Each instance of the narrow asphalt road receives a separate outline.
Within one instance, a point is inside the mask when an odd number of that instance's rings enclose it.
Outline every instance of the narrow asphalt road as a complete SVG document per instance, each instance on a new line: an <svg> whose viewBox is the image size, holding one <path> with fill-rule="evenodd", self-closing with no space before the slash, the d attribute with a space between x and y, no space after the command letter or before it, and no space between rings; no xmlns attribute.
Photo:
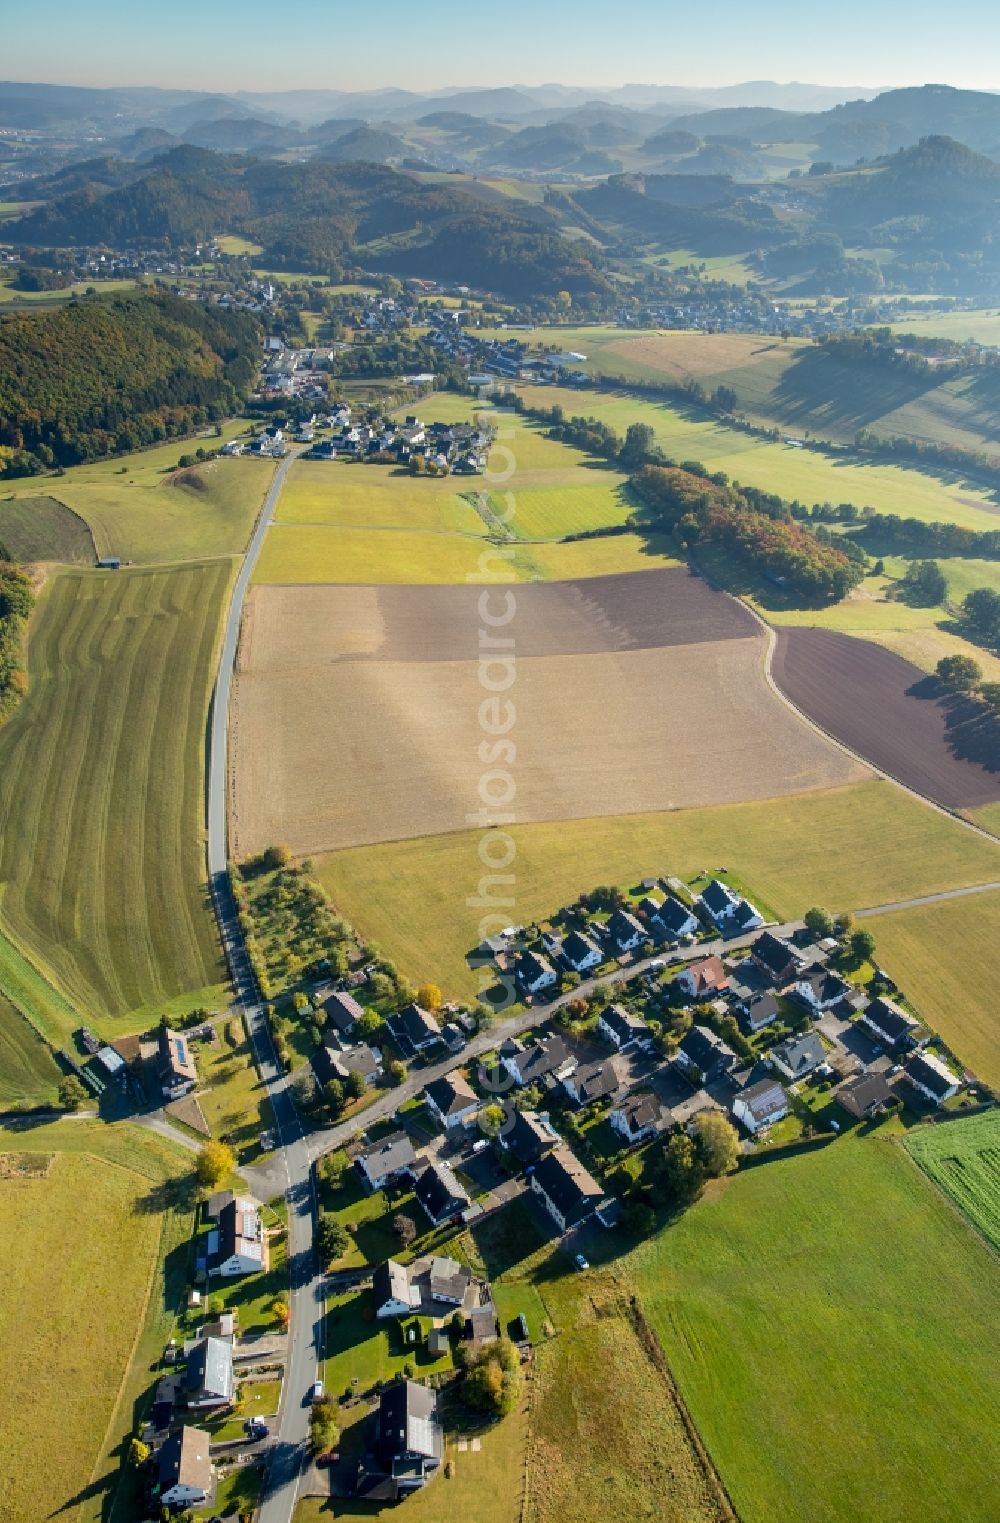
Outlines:
<svg viewBox="0 0 1000 1523"><path fill-rule="evenodd" d="M315 1206L310 1156L286 1076L278 1063L243 938L228 875L227 794L230 701L243 609L253 572L294 454L278 465L233 589L224 632L209 729L207 814L208 818L208 869L220 932L236 993L236 1004L244 1013L257 1066L268 1091L287 1177L288 1239L291 1320L282 1397L260 1513L260 1523L291 1523L307 1452L310 1386L316 1380L322 1348L323 1284L314 1251Z"/></svg>

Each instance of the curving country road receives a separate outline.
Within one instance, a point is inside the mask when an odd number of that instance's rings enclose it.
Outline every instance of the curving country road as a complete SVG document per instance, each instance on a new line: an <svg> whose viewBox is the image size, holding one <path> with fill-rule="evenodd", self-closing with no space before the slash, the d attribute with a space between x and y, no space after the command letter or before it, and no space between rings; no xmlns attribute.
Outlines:
<svg viewBox="0 0 1000 1523"><path fill-rule="evenodd" d="M220 932L236 993L236 1003L244 1011L255 1059L271 1102L287 1178L288 1230L291 1317L285 1375L259 1523L290 1523L307 1454L309 1390L317 1376L322 1346L323 1284L313 1246L315 1207L309 1152L285 1074L278 1063L239 923L228 874L227 793L230 700L244 603L256 563L294 454L288 455L278 467L266 497L232 593L224 631L210 720L207 780L208 869Z"/></svg>

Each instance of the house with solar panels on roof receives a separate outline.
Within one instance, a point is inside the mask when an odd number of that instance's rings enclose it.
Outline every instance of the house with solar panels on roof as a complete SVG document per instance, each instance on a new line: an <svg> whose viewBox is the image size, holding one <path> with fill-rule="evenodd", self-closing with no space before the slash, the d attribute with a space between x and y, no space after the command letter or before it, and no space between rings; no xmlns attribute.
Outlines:
<svg viewBox="0 0 1000 1523"><path fill-rule="evenodd" d="M394 1381L383 1389L366 1438L366 1452L358 1467L355 1485L356 1496L368 1501L396 1503L425 1486L441 1466L444 1452L444 1434L438 1407L437 1392L412 1380Z"/></svg>
<svg viewBox="0 0 1000 1523"><path fill-rule="evenodd" d="M198 1075L189 1037L184 1033L178 1033L165 1026L160 1029L158 1044L157 1071L164 1097L173 1100L179 1099L190 1092L197 1085Z"/></svg>

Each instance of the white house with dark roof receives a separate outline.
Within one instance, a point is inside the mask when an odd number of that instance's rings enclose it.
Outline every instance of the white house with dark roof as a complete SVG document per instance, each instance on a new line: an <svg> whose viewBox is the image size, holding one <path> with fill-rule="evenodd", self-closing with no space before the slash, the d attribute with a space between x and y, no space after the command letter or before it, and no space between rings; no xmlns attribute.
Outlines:
<svg viewBox="0 0 1000 1523"><path fill-rule="evenodd" d="M451 1168L438 1159L428 1165L417 1177L414 1183L414 1195L433 1225L437 1226L460 1216L472 1204L469 1195Z"/></svg>
<svg viewBox="0 0 1000 1523"><path fill-rule="evenodd" d="M388 1183L404 1177L414 1179L419 1164L409 1136L404 1131L398 1131L382 1139L355 1159L355 1166L370 1190L374 1192L383 1188Z"/></svg>
<svg viewBox="0 0 1000 1523"><path fill-rule="evenodd" d="M826 1061L826 1052L816 1031L809 1031L803 1035L788 1038L771 1049L767 1061L791 1083L804 1078Z"/></svg>
<svg viewBox="0 0 1000 1523"><path fill-rule="evenodd" d="M558 974L547 958L531 949L522 953L517 960L515 971L517 982L524 993L533 995L555 986L558 981Z"/></svg>
<svg viewBox="0 0 1000 1523"><path fill-rule="evenodd" d="M633 1093L612 1107L608 1118L611 1126L629 1145L634 1145L654 1135L661 1129L663 1122L663 1108L659 1100L651 1093Z"/></svg>
<svg viewBox="0 0 1000 1523"><path fill-rule="evenodd" d="M905 1065L904 1072L907 1079L924 1098L939 1106L959 1092L961 1082L946 1065L932 1053L926 1051L914 1054Z"/></svg>
<svg viewBox="0 0 1000 1523"><path fill-rule="evenodd" d="M158 1501L164 1506L175 1508L200 1507L210 1499L214 1484L214 1476L210 1453L211 1436L197 1427L185 1425L169 1435L156 1454L156 1463L159 1485Z"/></svg>
<svg viewBox="0 0 1000 1523"><path fill-rule="evenodd" d="M734 912L739 902L739 896L731 890L720 879L713 879L705 886L697 901L714 923L720 928Z"/></svg>
<svg viewBox="0 0 1000 1523"><path fill-rule="evenodd" d="M597 1029L602 1037L619 1051L625 1051L636 1046L644 1047L650 1043L653 1035L649 1027L640 1017L619 1004L611 1004L603 1010L597 1020Z"/></svg>
<svg viewBox="0 0 1000 1523"><path fill-rule="evenodd" d="M788 1114L790 1107L789 1097L779 1083L772 1079L764 1079L740 1092L734 1099L731 1109L733 1115L752 1135L784 1118Z"/></svg>
<svg viewBox="0 0 1000 1523"><path fill-rule="evenodd" d="M262 1271L267 1268L267 1239L258 1206L251 1198L234 1196L220 1209L217 1228L209 1233L209 1273L223 1277L234 1277Z"/></svg>
<svg viewBox="0 0 1000 1523"><path fill-rule="evenodd" d="M562 1081L563 1088L572 1103L578 1107L611 1097L620 1088L620 1079L612 1059L606 1059L584 1066L576 1066Z"/></svg>
<svg viewBox="0 0 1000 1523"><path fill-rule="evenodd" d="M653 926L665 940L676 941L695 932L699 924L698 918L690 908L673 896L668 896L652 917Z"/></svg>
<svg viewBox="0 0 1000 1523"><path fill-rule="evenodd" d="M538 1083L549 1085L559 1082L576 1066L577 1061L560 1035L553 1035L527 1044L517 1039L506 1040L499 1050L501 1064L517 1086L523 1087Z"/></svg>
<svg viewBox="0 0 1000 1523"><path fill-rule="evenodd" d="M426 1087L424 1094L428 1107L439 1124L449 1131L466 1126L478 1112L482 1102L461 1073L456 1072L438 1078Z"/></svg>
<svg viewBox="0 0 1000 1523"><path fill-rule="evenodd" d="M440 1026L435 1016L415 1002L393 1016L387 1023L391 1032L405 1049L417 1052L425 1050L440 1041Z"/></svg>
<svg viewBox="0 0 1000 1523"><path fill-rule="evenodd" d="M185 1376L185 1394L188 1407L208 1409L226 1406L232 1402L234 1390L233 1347L231 1340L216 1336L208 1336L197 1343L188 1355Z"/></svg>
<svg viewBox="0 0 1000 1523"><path fill-rule="evenodd" d="M560 1232L578 1224L592 1215L605 1196L603 1190L586 1168L563 1143L543 1155L531 1175L531 1188L545 1206Z"/></svg>
<svg viewBox="0 0 1000 1523"><path fill-rule="evenodd" d="M781 1012L777 999L773 992L769 990L752 994L741 1002L737 1008L739 1022L744 1031L753 1034L765 1028L777 1020Z"/></svg>
<svg viewBox="0 0 1000 1523"><path fill-rule="evenodd" d="M350 1036L356 1024L364 1015L364 1009L350 993L338 990L330 993L322 999L320 1007L324 1013L328 1024L332 1025L342 1036Z"/></svg>
<svg viewBox="0 0 1000 1523"><path fill-rule="evenodd" d="M832 970L821 967L804 969L789 992L801 1004L807 1007L813 1015L819 1015L831 1009L842 1000L848 998L852 992L852 986Z"/></svg>
<svg viewBox="0 0 1000 1523"><path fill-rule="evenodd" d="M561 948L561 955L572 970L581 974L588 972L599 966L604 956L600 948L592 938L573 929L564 939Z"/></svg>
<svg viewBox="0 0 1000 1523"><path fill-rule="evenodd" d="M675 1060L679 1067L690 1077L700 1077L701 1083L709 1083L729 1070L736 1061L736 1055L726 1042L708 1027L695 1024L686 1032L676 1050Z"/></svg>
<svg viewBox="0 0 1000 1523"><path fill-rule="evenodd" d="M862 1012L860 1022L877 1040L893 1048L905 1045L917 1028L918 1022L900 1006L888 998L878 997L870 1002Z"/></svg>
<svg viewBox="0 0 1000 1523"><path fill-rule="evenodd" d="M618 907L610 917L606 929L619 952L633 951L648 939L648 933L642 923L630 912Z"/></svg>

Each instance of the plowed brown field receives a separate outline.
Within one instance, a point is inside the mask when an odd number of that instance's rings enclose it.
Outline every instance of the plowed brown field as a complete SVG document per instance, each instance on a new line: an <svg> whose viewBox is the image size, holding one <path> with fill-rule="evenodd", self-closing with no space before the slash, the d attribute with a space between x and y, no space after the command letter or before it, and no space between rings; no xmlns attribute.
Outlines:
<svg viewBox="0 0 1000 1523"><path fill-rule="evenodd" d="M482 780L495 770L510 774L514 792L509 812L527 822L682 808L776 796L853 781L866 772L806 728L768 690L762 676L763 643L742 607L679 568L572 583L489 589L488 613L495 618L514 602L510 622L489 630L481 616L479 587L255 587L245 625L234 711L234 849L240 857L278 839L302 853L466 829L486 802L504 807L505 785ZM508 736L517 753L484 757L481 706L491 698L477 659L481 630L513 643L514 679L502 696L517 714Z"/></svg>
<svg viewBox="0 0 1000 1523"><path fill-rule="evenodd" d="M773 664L774 681L800 710L861 756L906 785L949 808L970 809L1000 800L1000 724L972 701L942 693L935 679L890 651L859 638L821 629L790 628L779 631Z"/></svg>

